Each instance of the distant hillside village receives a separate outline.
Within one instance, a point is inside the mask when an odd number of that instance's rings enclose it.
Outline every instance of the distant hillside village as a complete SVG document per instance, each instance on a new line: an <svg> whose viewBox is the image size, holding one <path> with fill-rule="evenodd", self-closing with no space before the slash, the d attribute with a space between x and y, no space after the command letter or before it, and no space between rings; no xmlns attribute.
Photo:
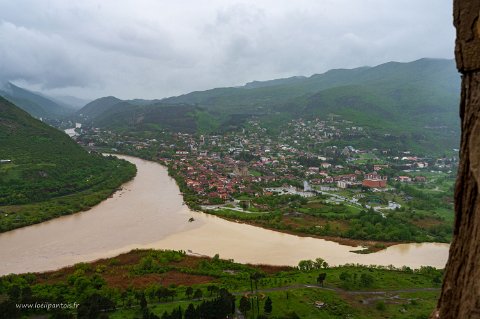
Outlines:
<svg viewBox="0 0 480 319"><path fill-rule="evenodd" d="M228 132L223 135L210 135L164 132L157 138L136 138L132 136L122 136L112 132L93 128L83 128L81 136L75 137L81 143L89 147L109 147L112 151L142 153L160 161L170 168L170 172L185 188L195 195L195 203L202 205L226 203L242 196L267 196L272 195L271 187L294 188L300 196L305 192L337 192L344 189L360 192L382 192L393 188L399 183L427 183L429 171L453 171L457 162L456 156L445 157L418 156L407 150L377 149L360 149L345 144L352 139L369 139L373 132L336 116L332 118L308 120L300 119L290 121L278 135L272 135L255 120L249 121L243 130Z"/></svg>

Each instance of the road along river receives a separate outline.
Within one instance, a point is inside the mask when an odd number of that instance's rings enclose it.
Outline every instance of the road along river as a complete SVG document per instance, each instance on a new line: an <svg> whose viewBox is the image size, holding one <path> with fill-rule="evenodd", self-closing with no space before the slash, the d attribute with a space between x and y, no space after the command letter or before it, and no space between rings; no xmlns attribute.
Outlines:
<svg viewBox="0 0 480 319"><path fill-rule="evenodd" d="M11 273L36 272L56 269L79 262L84 262L117 255L135 248L150 248L183 250L196 254L212 256L218 253L222 257L244 263L258 263L278 265L297 265L300 260L322 257L331 265L353 263L418 267L425 265L444 267L448 256L449 245L436 243L406 244L396 245L376 253L363 255L350 252L356 248L320 239L290 235L248 225L231 222L209 215L192 211L185 205L174 180L168 176L166 168L156 163L133 157L119 156L135 164L138 170L137 176L125 185L110 198L87 211L0 234L0 275ZM195 222L188 222L189 217L194 217Z"/></svg>

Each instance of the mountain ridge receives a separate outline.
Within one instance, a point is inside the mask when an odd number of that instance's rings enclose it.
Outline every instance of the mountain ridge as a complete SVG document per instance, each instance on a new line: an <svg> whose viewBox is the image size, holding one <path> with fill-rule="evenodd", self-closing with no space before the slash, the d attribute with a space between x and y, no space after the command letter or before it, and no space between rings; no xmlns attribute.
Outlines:
<svg viewBox="0 0 480 319"><path fill-rule="evenodd" d="M0 95L29 113L29 114L38 118L42 117L53 118L57 118L66 116L72 113L74 111L44 95L19 87L7 81L0 89Z"/></svg>

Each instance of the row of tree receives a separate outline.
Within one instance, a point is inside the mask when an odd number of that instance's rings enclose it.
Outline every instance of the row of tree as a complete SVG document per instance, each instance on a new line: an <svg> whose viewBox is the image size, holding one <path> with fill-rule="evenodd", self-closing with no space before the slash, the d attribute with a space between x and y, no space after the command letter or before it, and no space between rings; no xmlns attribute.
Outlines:
<svg viewBox="0 0 480 319"><path fill-rule="evenodd" d="M195 306L191 303L188 306L185 311L180 307L174 309L170 312L164 312L161 317L159 317L148 310L146 302L141 304L143 315L143 319L216 319L224 319L235 312L235 297L226 289L223 288L218 290L218 295L215 299L203 301L199 305Z"/></svg>

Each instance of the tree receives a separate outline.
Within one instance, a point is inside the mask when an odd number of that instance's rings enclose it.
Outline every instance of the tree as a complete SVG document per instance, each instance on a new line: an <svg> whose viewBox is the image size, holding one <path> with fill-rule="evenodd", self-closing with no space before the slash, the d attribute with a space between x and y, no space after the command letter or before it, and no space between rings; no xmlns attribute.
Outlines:
<svg viewBox="0 0 480 319"><path fill-rule="evenodd" d="M201 289L199 288L197 289L196 289L194 294L193 297L195 299L201 299L203 297L203 293Z"/></svg>
<svg viewBox="0 0 480 319"><path fill-rule="evenodd" d="M255 288L258 294L258 281L261 279L265 277L265 275L261 273L257 272L254 273L250 275L250 280L254 280L253 281L255 285Z"/></svg>
<svg viewBox="0 0 480 319"><path fill-rule="evenodd" d="M93 319L100 318L102 313L115 309L115 303L109 299L96 293L89 296L82 302L80 304L77 311L77 317L80 319Z"/></svg>
<svg viewBox="0 0 480 319"><path fill-rule="evenodd" d="M343 281L350 281L351 279L351 274L347 272L343 272L339 275L339 279Z"/></svg>
<svg viewBox="0 0 480 319"><path fill-rule="evenodd" d="M300 317L295 312L291 312L287 314L284 318L285 319L300 319Z"/></svg>
<svg viewBox="0 0 480 319"><path fill-rule="evenodd" d="M313 269L314 267L314 262L311 260L301 260L298 265L298 269L302 271L309 271Z"/></svg>
<svg viewBox="0 0 480 319"><path fill-rule="evenodd" d="M171 314L170 317L173 319L182 319L183 316L181 307L179 305L179 307L174 309Z"/></svg>
<svg viewBox="0 0 480 319"><path fill-rule="evenodd" d="M193 288L190 286L186 288L185 294L188 299L190 299L193 293Z"/></svg>
<svg viewBox="0 0 480 319"><path fill-rule="evenodd" d="M192 303L190 303L187 308L184 315L185 319L195 319L199 318L197 314L197 312L195 308Z"/></svg>
<svg viewBox="0 0 480 319"><path fill-rule="evenodd" d="M0 319L6 319L19 318L21 314L20 310L16 308L15 302L11 300L10 300L0 303Z"/></svg>
<svg viewBox="0 0 480 319"><path fill-rule="evenodd" d="M326 273L320 273L317 278L317 283L323 286L323 284L326 278Z"/></svg>
<svg viewBox="0 0 480 319"><path fill-rule="evenodd" d="M153 285L150 285L144 289L144 293L149 300L153 300L156 296L157 294L158 286L156 284L151 284Z"/></svg>
<svg viewBox="0 0 480 319"><path fill-rule="evenodd" d="M20 301L21 291L21 289L19 285L18 284L14 284L9 288L8 293L9 299L13 301Z"/></svg>
<svg viewBox="0 0 480 319"><path fill-rule="evenodd" d="M272 305L272 301L270 297L267 297L267 298L264 305L264 312L269 314L271 313L273 309Z"/></svg>
<svg viewBox="0 0 480 319"><path fill-rule="evenodd" d="M339 278L342 282L342 287L346 289L350 289L350 288L352 284L352 276L350 273L346 272L342 272L339 276Z"/></svg>
<svg viewBox="0 0 480 319"><path fill-rule="evenodd" d="M240 300L239 306L239 310L244 314L246 314L250 309L251 311L251 306L250 302L248 298L244 296L242 296Z"/></svg>
<svg viewBox="0 0 480 319"><path fill-rule="evenodd" d="M125 290L121 293L120 297L122 301L122 306L125 306L125 302L128 296L128 294L126 290Z"/></svg>
<svg viewBox="0 0 480 319"><path fill-rule="evenodd" d="M265 277L265 275L261 273L257 272L250 274L251 289L252 287L252 280L255 284L256 296L255 295L256 303L256 307L258 313L260 311L259 307L258 290L258 282L260 279ZM253 307L252 307L254 311L255 312L254 304ZM252 302L253 303L253 299Z"/></svg>
<svg viewBox="0 0 480 319"><path fill-rule="evenodd" d="M324 259L320 258L316 258L316 259L313 264L313 268L318 269L324 268L328 268L328 264Z"/></svg>
<svg viewBox="0 0 480 319"><path fill-rule="evenodd" d="M371 287L373 285L374 281L374 277L372 275L368 274L362 273L360 277L360 282L363 287Z"/></svg>
<svg viewBox="0 0 480 319"><path fill-rule="evenodd" d="M174 289L167 289L167 296L171 298L172 302L173 301L175 296L177 295L177 291Z"/></svg>
<svg viewBox="0 0 480 319"><path fill-rule="evenodd" d="M203 301L197 308L197 318L213 319L220 318L225 318L231 314L235 312L235 297L230 293L226 290L221 290L223 291L219 291L219 296L213 300Z"/></svg>
<svg viewBox="0 0 480 319"><path fill-rule="evenodd" d="M386 306L384 301L379 301L378 303L377 301L375 308L380 311L384 311L386 310Z"/></svg>
<svg viewBox="0 0 480 319"><path fill-rule="evenodd" d="M144 308L146 309L143 309L143 319L161 319L153 313L149 311L148 312L148 308Z"/></svg>
<svg viewBox="0 0 480 319"><path fill-rule="evenodd" d="M219 288L215 285L211 285L207 286L207 292L208 290L210 292L210 296L214 295L213 294L213 293L218 292Z"/></svg>
<svg viewBox="0 0 480 319"><path fill-rule="evenodd" d="M453 319L458 318L478 318L480 294L479 284L480 270L479 256L480 248L480 178L480 115L478 111L480 107L480 46L480 0L454 0L454 23L457 33L455 52L457 67L462 76L460 111L462 134L461 132L460 160L455 191L455 220L453 238L450 249L449 259L446 266L443 286L437 309L431 318Z"/></svg>
<svg viewBox="0 0 480 319"><path fill-rule="evenodd" d="M91 279L91 283L95 289L99 289L103 287L101 286L104 286L106 282L105 281L99 274L94 274L94 275Z"/></svg>
<svg viewBox="0 0 480 319"><path fill-rule="evenodd" d="M145 295L142 291L139 295L139 304L141 309L146 309L147 307L147 301L145 297Z"/></svg>

